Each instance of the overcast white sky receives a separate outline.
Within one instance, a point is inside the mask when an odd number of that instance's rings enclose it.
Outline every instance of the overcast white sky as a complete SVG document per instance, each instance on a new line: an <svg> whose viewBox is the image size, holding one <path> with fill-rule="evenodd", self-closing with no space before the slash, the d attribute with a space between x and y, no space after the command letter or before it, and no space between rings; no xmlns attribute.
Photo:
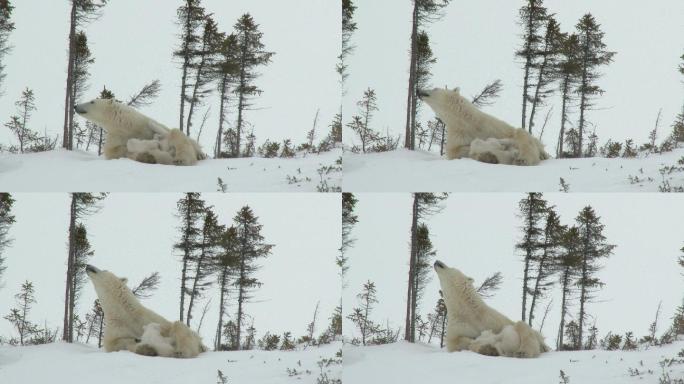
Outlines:
<svg viewBox="0 0 684 384"><path fill-rule="evenodd" d="M254 301L246 305L246 312L255 318L254 325L260 335L267 331L279 333L290 331L296 336L304 335L316 305L320 301L317 333L324 329L333 310L339 303L341 290L335 260L340 242L340 196L335 194L203 194L207 204L213 205L221 223L230 224L235 213L244 205L251 206L263 227L262 233L266 242L275 244L271 256L258 262L263 266L256 276L264 285L254 293ZM172 246L178 236L176 228L180 222L174 215L179 194L158 194L111 194L104 200L102 210L87 219L89 237L95 254L90 263L129 279L129 286L137 284L153 271L161 272L160 288L143 303L168 319L177 320L181 263ZM42 324L44 320L52 327L60 327L63 315L63 290L65 271L69 194L16 194L14 212L17 219L9 234L16 240L6 251L7 267L0 290L0 314L4 317L15 303L14 295L19 291L20 284L28 279L34 283L37 300L31 314L31 320ZM213 299L201 331L205 344L212 345L218 315L218 292L214 288L206 296ZM89 311L96 296L91 283L87 280L77 313L84 315ZM6 336L14 332L3 318L0 322L0 334ZM194 313L194 319L198 322L204 303L202 299ZM234 314L235 307L231 305L227 311Z"/></svg>
<svg viewBox="0 0 684 384"><path fill-rule="evenodd" d="M595 319L601 338L609 331L620 332L632 331L639 336L646 334L660 300L663 301L659 333L668 325L676 307L682 304L684 288L683 272L676 262L684 241L681 230L681 214L684 210L684 200L677 196L645 194L563 194L544 194L550 204L555 205L564 224L573 224L578 211L590 204L601 218L608 242L617 245L613 255L604 262L598 277L607 285L597 294L597 302L588 305L588 311ZM446 202L444 211L430 218L428 223L438 259L474 278L477 285L496 271L502 271L503 284L494 297L484 301L512 319L520 320L522 261L514 246L519 238L521 221L516 215L518 202L524 194L452 194ZM379 302L372 316L373 320L404 328L406 284L408 270L411 194L355 194L359 200L356 211L359 221L352 234L357 240L349 255L350 268L343 296L345 315L359 302L355 297L368 278L376 284ZM560 304L559 287L554 287L552 296L554 301L543 330L548 343L554 346L559 321ZM420 312L423 316L432 311L439 297L439 283L435 273L427 288ZM344 331L347 336L358 334L349 320L345 320ZM548 300L543 300L535 318L540 320ZM570 314L576 316L577 308L573 307Z"/></svg>
<svg viewBox="0 0 684 384"><path fill-rule="evenodd" d="M589 11L595 16L605 34L607 49L617 52L614 63L602 69L605 74L598 83L607 93L597 101L597 110L589 113L588 120L595 124L601 145L609 138L620 140L631 136L638 143L645 142L653 126L659 109L663 109L659 140L663 139L684 101L684 87L676 68L684 51L684 22L684 2L677 0L661 0L647 4L632 0L574 1L546 0L545 4L551 13L555 13L563 31L573 31L579 18ZM445 17L428 28L433 52L437 62L432 69L432 87L460 87L463 95L474 96L488 83L496 79L502 79L504 89L496 103L484 110L515 126L520 126L523 71L513 55L520 44L521 29L517 24L518 11L524 1L482 0L469 2L453 1L444 9ZM355 1L358 8L354 17L358 27L353 39L357 51L349 59L349 76L344 104L346 122L357 110L356 103L368 86L376 90L379 110L372 123L374 129L400 134L404 133L409 60L408 55L411 26L411 0ZM548 149L555 150L560 120L560 103L555 107L543 139ZM422 106L421 122L431 119L435 116L428 106ZM345 129L345 143L350 144L353 139L351 131ZM547 110L541 110L536 126L540 128ZM571 117L576 124L576 115Z"/></svg>
<svg viewBox="0 0 684 384"><path fill-rule="evenodd" d="M247 112L247 121L252 122L259 144L267 138L278 140L290 138L296 143L304 142L307 131L311 129L316 110L320 108L318 137L322 138L328 131L328 125L339 108L340 90L335 66L340 47L340 10L338 2L314 0L288 2L261 0L203 0L207 13L213 13L221 31L231 32L238 18L248 11L260 26L266 49L276 53L268 66L259 69L263 74L256 83L264 92L254 103L256 110ZM109 2L103 10L103 16L86 27L90 46L95 62L91 67L90 89L86 94L87 99L96 98L104 86L113 91L118 98L125 100L151 80L160 79L162 87L161 95L152 106L144 108L142 112L171 127L178 127L178 105L181 71L172 54L177 45L179 29L176 23L176 10L182 1L150 1L118 0ZM15 111L14 103L27 86L34 90L38 109L30 123L32 129L57 134L62 132L67 59L69 1L20 0L12 2L15 7L13 18L16 28L9 39L14 49L6 58L6 77L0 98L0 122L5 123ZM215 96L196 115L194 137L207 105L211 107L210 117L200 139L206 151L211 152L218 122L218 105ZM0 142L7 143L10 135L3 126L0 130Z"/></svg>

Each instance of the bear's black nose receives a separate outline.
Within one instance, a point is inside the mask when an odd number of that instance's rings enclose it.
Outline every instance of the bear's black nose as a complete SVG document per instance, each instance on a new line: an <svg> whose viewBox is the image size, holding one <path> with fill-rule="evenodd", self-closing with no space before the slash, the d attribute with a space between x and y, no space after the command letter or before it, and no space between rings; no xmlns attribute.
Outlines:
<svg viewBox="0 0 684 384"><path fill-rule="evenodd" d="M87 272L96 273L98 272L98 269L95 267L91 265L87 265L86 264L85 269Z"/></svg>
<svg viewBox="0 0 684 384"><path fill-rule="evenodd" d="M429 93L426 91L421 89L417 89L416 94L419 98L421 98L429 96Z"/></svg>
<svg viewBox="0 0 684 384"><path fill-rule="evenodd" d="M78 107L80 106L79 105L75 105L74 108L75 112L80 114L84 114L87 112L83 109Z"/></svg>
<svg viewBox="0 0 684 384"><path fill-rule="evenodd" d="M438 259L436 262L435 260L434 267L437 268L446 268L446 265L440 261Z"/></svg>

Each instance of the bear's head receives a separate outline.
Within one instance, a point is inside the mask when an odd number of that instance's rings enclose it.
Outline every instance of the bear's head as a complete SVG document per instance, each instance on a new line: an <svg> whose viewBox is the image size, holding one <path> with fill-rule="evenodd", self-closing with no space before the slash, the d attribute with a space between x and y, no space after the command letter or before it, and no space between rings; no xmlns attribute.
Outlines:
<svg viewBox="0 0 684 384"><path fill-rule="evenodd" d="M431 90L419 89L415 92L420 100L428 104L438 117L444 121L450 116L450 111L464 102L466 100L460 95L460 90L458 87L451 90L442 88L435 88Z"/></svg>
<svg viewBox="0 0 684 384"><path fill-rule="evenodd" d="M106 121L108 121L108 114L112 111L112 107L118 104L114 99L95 99L88 102L75 105L74 108L75 112L86 119L94 123L101 125L105 125Z"/></svg>
<svg viewBox="0 0 684 384"><path fill-rule="evenodd" d="M462 297L464 292L474 291L473 282L474 280L464 274L458 269L449 267L441 261L435 261L434 268L439 278L442 294L446 302L453 302L457 297Z"/></svg>
<svg viewBox="0 0 684 384"><path fill-rule="evenodd" d="M131 304L137 302L133 293L126 285L127 279L118 277L109 271L100 269L91 265L86 265L85 269L88 276L93 284L103 309L107 312L107 308L111 308L119 305L124 302Z"/></svg>

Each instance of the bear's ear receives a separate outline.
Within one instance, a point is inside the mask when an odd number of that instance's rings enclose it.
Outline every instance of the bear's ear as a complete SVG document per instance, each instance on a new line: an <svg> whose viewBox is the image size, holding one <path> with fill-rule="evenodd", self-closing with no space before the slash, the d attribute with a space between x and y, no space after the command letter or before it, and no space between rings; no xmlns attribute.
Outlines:
<svg viewBox="0 0 684 384"><path fill-rule="evenodd" d="M119 279L121 280L120 281L125 284L127 283L128 279L124 277L123 277Z"/></svg>
<svg viewBox="0 0 684 384"><path fill-rule="evenodd" d="M460 93L460 87L455 87L453 90L454 92L459 93Z"/></svg>

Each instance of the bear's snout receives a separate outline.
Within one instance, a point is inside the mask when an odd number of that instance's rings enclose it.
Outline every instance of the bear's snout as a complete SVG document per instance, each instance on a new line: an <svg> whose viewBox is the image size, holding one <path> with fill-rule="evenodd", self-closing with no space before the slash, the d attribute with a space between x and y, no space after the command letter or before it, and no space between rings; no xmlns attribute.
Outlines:
<svg viewBox="0 0 684 384"><path fill-rule="evenodd" d="M96 273L99 272L99 269L91 265L86 265L85 268L86 272L92 273Z"/></svg>
<svg viewBox="0 0 684 384"><path fill-rule="evenodd" d="M75 105L74 108L75 112L79 114L85 114L86 112L86 110L82 107L79 105Z"/></svg>
<svg viewBox="0 0 684 384"><path fill-rule="evenodd" d="M434 266L436 269L439 268L446 268L446 265L440 261L438 259L436 262L435 260Z"/></svg>
<svg viewBox="0 0 684 384"><path fill-rule="evenodd" d="M420 99L425 98L423 97L428 97L430 95L429 92L421 89L417 89L416 94L419 98Z"/></svg>

